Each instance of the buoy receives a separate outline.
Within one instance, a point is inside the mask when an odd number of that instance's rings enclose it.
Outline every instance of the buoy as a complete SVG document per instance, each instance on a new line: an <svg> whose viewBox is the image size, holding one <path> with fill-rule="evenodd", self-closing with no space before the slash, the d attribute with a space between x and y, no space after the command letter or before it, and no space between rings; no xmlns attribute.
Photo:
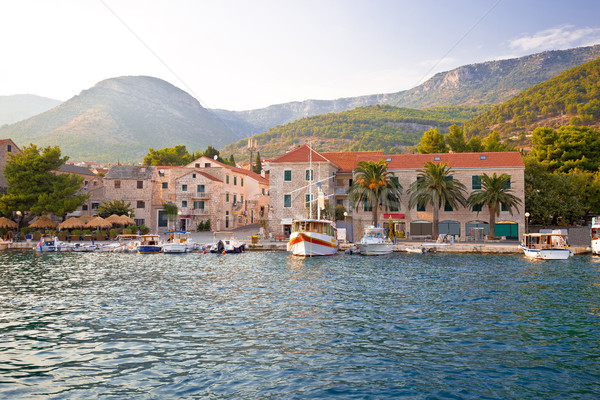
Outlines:
<svg viewBox="0 0 600 400"><path fill-rule="evenodd" d="M224 251L223 250L222 255L225 255L227 253Z"/></svg>
<svg viewBox="0 0 600 400"><path fill-rule="evenodd" d="M206 250L205 251L204 249L203 254L206 254Z"/></svg>

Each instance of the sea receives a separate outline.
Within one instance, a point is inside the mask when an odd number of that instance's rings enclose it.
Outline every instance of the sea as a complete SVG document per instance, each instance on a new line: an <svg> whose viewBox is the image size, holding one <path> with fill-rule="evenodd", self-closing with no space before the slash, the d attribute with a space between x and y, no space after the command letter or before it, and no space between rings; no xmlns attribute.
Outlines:
<svg viewBox="0 0 600 400"><path fill-rule="evenodd" d="M195 253L180 255L159 254L63 253L38 255L32 252L8 251L0 253L0 399L11 399L431 399L600 399L600 258L584 255L565 261L531 261L520 255L462 254L395 254L371 257L341 254L323 258L296 258L279 251L221 255Z"/></svg>

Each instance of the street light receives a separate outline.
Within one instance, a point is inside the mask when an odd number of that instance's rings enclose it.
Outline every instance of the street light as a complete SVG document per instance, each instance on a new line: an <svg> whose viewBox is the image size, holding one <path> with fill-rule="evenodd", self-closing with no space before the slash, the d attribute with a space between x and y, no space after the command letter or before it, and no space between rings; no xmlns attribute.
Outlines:
<svg viewBox="0 0 600 400"><path fill-rule="evenodd" d="M528 233L528 218L530 217L530 213L528 212L527 211L524 215L526 218L526 233Z"/></svg>
<svg viewBox="0 0 600 400"><path fill-rule="evenodd" d="M348 214L347 211L344 211L343 216L344 214L344 220L345 224L344 224L346 231L346 241L348 241L348 235L347 222L347 218Z"/></svg>

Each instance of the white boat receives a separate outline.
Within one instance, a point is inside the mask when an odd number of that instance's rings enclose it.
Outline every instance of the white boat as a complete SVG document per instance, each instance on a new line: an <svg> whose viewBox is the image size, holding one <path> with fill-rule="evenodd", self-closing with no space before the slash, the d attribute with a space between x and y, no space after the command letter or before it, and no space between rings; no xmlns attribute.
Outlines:
<svg viewBox="0 0 600 400"><path fill-rule="evenodd" d="M337 238L337 230L332 221L316 219L300 219L292 221L292 231L287 246L287 250L296 256L329 256L337 253L339 245Z"/></svg>
<svg viewBox="0 0 600 400"><path fill-rule="evenodd" d="M210 247L209 251L212 253L241 253L245 251L246 242L239 241L236 239L234 233L227 231L222 232L214 232L214 243Z"/></svg>
<svg viewBox="0 0 600 400"><path fill-rule="evenodd" d="M593 219L592 217L591 236L591 244L592 252L595 256L600 254L600 220L598 217L594 217Z"/></svg>
<svg viewBox="0 0 600 400"><path fill-rule="evenodd" d="M182 253L191 252L198 248L197 243L193 242L189 237L189 234L183 231L171 231L166 233L170 234L168 242L162 244L163 253Z"/></svg>
<svg viewBox="0 0 600 400"><path fill-rule="evenodd" d="M381 255L393 253L393 244L385 234L385 229L371 226L367 226L364 230L362 239L356 244L361 255Z"/></svg>
<svg viewBox="0 0 600 400"><path fill-rule="evenodd" d="M137 248L137 252L141 254L148 254L159 253L162 251L162 247L159 243L159 235L148 234L146 235L141 235L139 244Z"/></svg>
<svg viewBox="0 0 600 400"><path fill-rule="evenodd" d="M568 236L560 231L552 231L552 233L538 233L524 234L521 246L526 256L534 259L543 260L565 260L572 256L573 254L569 248L567 240Z"/></svg>
<svg viewBox="0 0 600 400"><path fill-rule="evenodd" d="M42 237L38 243L36 247L36 251L41 253L46 252L55 252L59 251L59 245L58 241L56 237Z"/></svg>

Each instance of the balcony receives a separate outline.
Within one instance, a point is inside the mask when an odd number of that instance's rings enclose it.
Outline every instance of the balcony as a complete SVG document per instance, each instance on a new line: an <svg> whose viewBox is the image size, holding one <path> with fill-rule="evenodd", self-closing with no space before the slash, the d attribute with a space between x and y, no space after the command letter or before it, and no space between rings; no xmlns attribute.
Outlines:
<svg viewBox="0 0 600 400"><path fill-rule="evenodd" d="M347 195L347 192L348 188L346 187L336 187L335 190L335 195Z"/></svg>
<svg viewBox="0 0 600 400"><path fill-rule="evenodd" d="M195 199L208 199L212 196L210 196L210 192L196 192L192 194L192 198Z"/></svg>
<svg viewBox="0 0 600 400"><path fill-rule="evenodd" d="M202 216L209 215L209 213L208 209L191 209L189 214L191 215L198 216Z"/></svg>

